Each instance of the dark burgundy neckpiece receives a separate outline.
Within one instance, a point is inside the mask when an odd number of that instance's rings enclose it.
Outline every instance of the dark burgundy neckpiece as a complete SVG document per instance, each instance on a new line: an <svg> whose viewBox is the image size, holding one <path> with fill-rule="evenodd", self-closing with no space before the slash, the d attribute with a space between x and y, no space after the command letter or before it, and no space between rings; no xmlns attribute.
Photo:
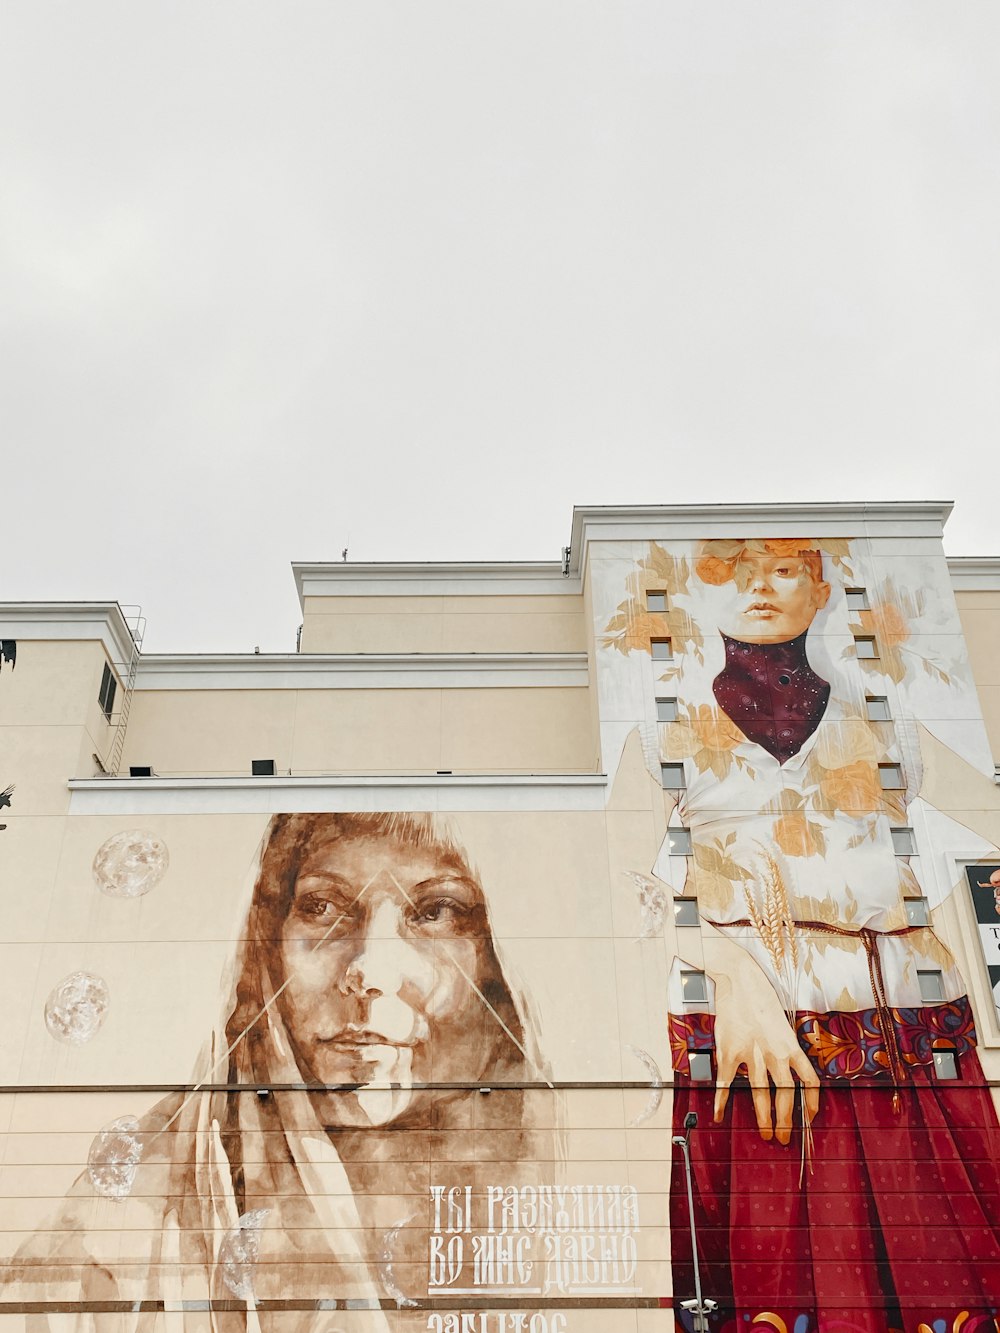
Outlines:
<svg viewBox="0 0 1000 1333"><path fill-rule="evenodd" d="M752 742L763 747L782 764L796 754L819 725L830 697L830 684L813 671L806 656L806 637L804 633L786 642L767 644L744 643L723 634L726 653L726 666L713 681L713 692L720 707Z"/></svg>

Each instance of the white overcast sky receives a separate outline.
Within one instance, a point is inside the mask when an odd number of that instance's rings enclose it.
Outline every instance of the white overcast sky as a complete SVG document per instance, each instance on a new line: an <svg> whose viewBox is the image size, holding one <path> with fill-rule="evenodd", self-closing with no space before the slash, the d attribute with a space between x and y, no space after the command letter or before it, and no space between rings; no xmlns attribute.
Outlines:
<svg viewBox="0 0 1000 1333"><path fill-rule="evenodd" d="M996 1L614 0L268 0L4 0L0 22L0 599L112 599L144 605L149 650L292 648L298 617L290 560L391 560L559 558L575 503L952 498L958 503L945 535L950 553L996 553L1000 412L1000 8Z"/></svg>

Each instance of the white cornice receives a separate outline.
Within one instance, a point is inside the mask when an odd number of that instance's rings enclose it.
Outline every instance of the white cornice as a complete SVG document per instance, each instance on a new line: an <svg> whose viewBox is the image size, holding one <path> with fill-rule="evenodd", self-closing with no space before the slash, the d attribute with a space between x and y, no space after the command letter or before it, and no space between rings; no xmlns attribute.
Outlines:
<svg viewBox="0 0 1000 1333"><path fill-rule="evenodd" d="M145 655L141 658L136 679L136 690L225 690L479 688L567 686L586 686L589 678L586 653L459 653L453 654L365 654L337 655L311 654L225 654Z"/></svg>
<svg viewBox="0 0 1000 1333"><path fill-rule="evenodd" d="M949 557L947 563L953 587L956 591L1000 591L1000 556L992 557L970 556L972 557Z"/></svg>
<svg viewBox="0 0 1000 1333"><path fill-rule="evenodd" d="M292 568L301 607L305 597L440 596L563 595L581 592L579 578L563 577L560 561L543 562L399 563L293 562Z"/></svg>
<svg viewBox="0 0 1000 1333"><path fill-rule="evenodd" d="M669 540L743 536L918 537L940 538L954 504L949 501L778 503L658 506L576 506L573 511L570 569L579 576L586 546L590 541Z"/></svg>
<svg viewBox="0 0 1000 1333"><path fill-rule="evenodd" d="M606 798L607 776L603 774L536 775L411 775L361 777L355 774L348 776L249 778L102 778L69 780L71 814L130 815L239 813L397 811L554 811L603 810Z"/></svg>
<svg viewBox="0 0 1000 1333"><path fill-rule="evenodd" d="M119 603L63 602L1 602L0 607L0 638L19 640L77 641L100 640L109 658L121 669L129 662L133 649L131 634Z"/></svg>
<svg viewBox="0 0 1000 1333"><path fill-rule="evenodd" d="M678 540L714 537L763 536L891 537L940 539L953 507L952 501L930 500L922 501L887 501L606 506L576 506L573 511L569 573L564 577L560 562L404 563L292 562L300 606L306 596L425 595L429 596L547 594L579 592L584 547L590 540Z"/></svg>

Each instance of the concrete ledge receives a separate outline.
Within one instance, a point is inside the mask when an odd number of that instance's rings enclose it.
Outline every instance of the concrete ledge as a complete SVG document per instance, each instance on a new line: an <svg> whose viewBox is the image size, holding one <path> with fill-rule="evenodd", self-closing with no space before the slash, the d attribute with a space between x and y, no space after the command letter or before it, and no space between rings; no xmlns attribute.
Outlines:
<svg viewBox="0 0 1000 1333"><path fill-rule="evenodd" d="M792 536L858 538L869 537L940 538L954 504L949 501L923 501L729 504L638 506L575 506L573 511L570 572L577 576L584 566L585 546L591 541L661 541L716 538Z"/></svg>
<svg viewBox="0 0 1000 1333"><path fill-rule="evenodd" d="M0 602L0 638L27 641L101 641L110 660L119 666L127 665L133 653L132 636L121 606L116 602Z"/></svg>
<svg viewBox="0 0 1000 1333"><path fill-rule="evenodd" d="M1000 591L1000 556L992 557L951 557L946 560L953 588L957 591Z"/></svg>
<svg viewBox="0 0 1000 1333"><path fill-rule="evenodd" d="M489 596L562 595L582 592L579 577L563 576L561 561L513 562L402 562L398 563L292 562L292 568L301 607L306 597L437 596Z"/></svg>
<svg viewBox="0 0 1000 1333"><path fill-rule="evenodd" d="M587 686L589 678L586 653L344 654L217 654L143 655L138 666L136 690L250 690L398 688L493 688L563 686Z"/></svg>
<svg viewBox="0 0 1000 1333"><path fill-rule="evenodd" d="M130 815L248 813L406 811L597 811L605 809L608 779L606 774L371 775L347 775L275 777L101 778L69 780L70 813Z"/></svg>

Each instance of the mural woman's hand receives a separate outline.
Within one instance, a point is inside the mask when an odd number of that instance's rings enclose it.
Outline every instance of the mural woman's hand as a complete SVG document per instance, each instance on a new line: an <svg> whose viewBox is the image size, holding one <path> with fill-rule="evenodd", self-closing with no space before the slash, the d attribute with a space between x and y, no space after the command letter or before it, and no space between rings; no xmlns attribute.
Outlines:
<svg viewBox="0 0 1000 1333"><path fill-rule="evenodd" d="M722 1122L732 1082L741 1064L747 1067L755 1112L761 1138L786 1144L790 1141L796 1094L796 1080L802 1084L804 1114L810 1123L819 1110L820 1079L801 1047L770 983L763 976L748 978L743 968L737 978L716 978L716 1010L715 1033L718 1073L714 1113L715 1122ZM771 1083L774 1087L773 1120Z"/></svg>

